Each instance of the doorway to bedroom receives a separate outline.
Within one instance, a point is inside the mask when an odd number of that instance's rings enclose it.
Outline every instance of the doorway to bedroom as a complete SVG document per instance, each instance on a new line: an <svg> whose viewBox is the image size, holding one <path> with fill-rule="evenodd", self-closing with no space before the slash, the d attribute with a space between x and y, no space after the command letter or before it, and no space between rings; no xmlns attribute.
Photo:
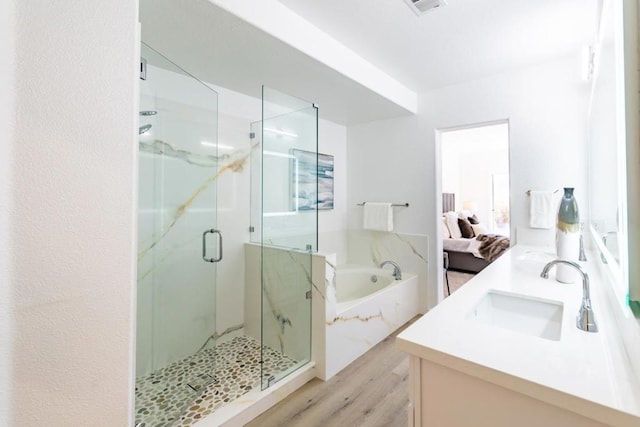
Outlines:
<svg viewBox="0 0 640 427"><path fill-rule="evenodd" d="M438 228L443 237L439 239L439 250L442 254L443 266L442 284L438 293L444 298L456 291L499 256L509 245L510 226L509 169L509 123L503 121L443 130L439 132L441 147L441 169L442 224Z"/></svg>

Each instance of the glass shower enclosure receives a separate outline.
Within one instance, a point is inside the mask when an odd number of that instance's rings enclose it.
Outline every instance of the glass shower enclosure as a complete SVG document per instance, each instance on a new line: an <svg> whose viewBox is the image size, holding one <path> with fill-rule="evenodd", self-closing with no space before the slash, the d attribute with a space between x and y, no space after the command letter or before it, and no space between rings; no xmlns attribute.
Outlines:
<svg viewBox="0 0 640 427"><path fill-rule="evenodd" d="M217 187L219 175L233 168L233 159L218 153L218 93L143 43L140 76L138 251L135 417L135 427L189 426L210 415L249 392L261 393L311 360L311 254L317 250L317 108L312 104L263 87L261 120L252 124L248 138L251 145L251 212L236 212L250 220L256 258L244 266L254 271L255 283L245 278L245 284L232 288L244 294L244 323L229 329L215 305L226 303L217 294L216 267L223 257L222 235L218 227ZM241 313L243 307L233 307Z"/></svg>

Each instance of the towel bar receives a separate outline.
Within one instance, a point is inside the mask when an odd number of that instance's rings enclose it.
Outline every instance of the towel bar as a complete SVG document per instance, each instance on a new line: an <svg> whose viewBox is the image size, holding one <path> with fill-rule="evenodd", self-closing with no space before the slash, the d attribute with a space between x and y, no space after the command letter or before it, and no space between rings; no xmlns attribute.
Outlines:
<svg viewBox="0 0 640 427"><path fill-rule="evenodd" d="M528 196L530 196L532 191L533 190L528 190L524 193ZM560 190L556 189L553 193L555 194L556 193Z"/></svg>
<svg viewBox="0 0 640 427"><path fill-rule="evenodd" d="M409 203L405 203L401 204L393 204L390 206L397 207L409 207ZM366 202L361 202L363 203L358 203L357 206L364 206Z"/></svg>

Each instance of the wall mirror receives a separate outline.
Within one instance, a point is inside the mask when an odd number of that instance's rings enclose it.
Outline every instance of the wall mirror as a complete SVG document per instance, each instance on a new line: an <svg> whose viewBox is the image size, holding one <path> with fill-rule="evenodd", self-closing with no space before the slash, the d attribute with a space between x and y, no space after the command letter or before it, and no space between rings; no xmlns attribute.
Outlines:
<svg viewBox="0 0 640 427"><path fill-rule="evenodd" d="M591 48L589 57L592 74L592 84L589 111L589 226L600 256L597 262L604 264L613 277L617 293L626 300L631 296L632 301L638 292L629 278L634 276L630 269L629 247L634 248L634 243L630 246L627 211L637 200L630 200L627 190L627 182L636 172L627 168L627 157L629 153L628 141L634 141L633 137L637 135L637 107L635 121L630 113L637 104L637 91L629 91L629 84L637 86L638 77L636 69L629 73L629 64L638 59L629 57L629 38L628 23L624 22L622 10L625 0L603 0L597 41ZM637 32L637 16L632 28Z"/></svg>

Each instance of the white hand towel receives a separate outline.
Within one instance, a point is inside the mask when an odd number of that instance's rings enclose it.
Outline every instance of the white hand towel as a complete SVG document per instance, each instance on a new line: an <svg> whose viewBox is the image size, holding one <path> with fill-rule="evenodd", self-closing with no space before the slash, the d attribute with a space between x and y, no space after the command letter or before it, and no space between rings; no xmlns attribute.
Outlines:
<svg viewBox="0 0 640 427"><path fill-rule="evenodd" d="M363 228L371 230L389 231L393 231L393 218L392 203L387 203L367 202L364 204L363 223Z"/></svg>
<svg viewBox="0 0 640 427"><path fill-rule="evenodd" d="M553 193L549 191L531 191L530 196L530 227L532 228L549 229L554 227Z"/></svg>

